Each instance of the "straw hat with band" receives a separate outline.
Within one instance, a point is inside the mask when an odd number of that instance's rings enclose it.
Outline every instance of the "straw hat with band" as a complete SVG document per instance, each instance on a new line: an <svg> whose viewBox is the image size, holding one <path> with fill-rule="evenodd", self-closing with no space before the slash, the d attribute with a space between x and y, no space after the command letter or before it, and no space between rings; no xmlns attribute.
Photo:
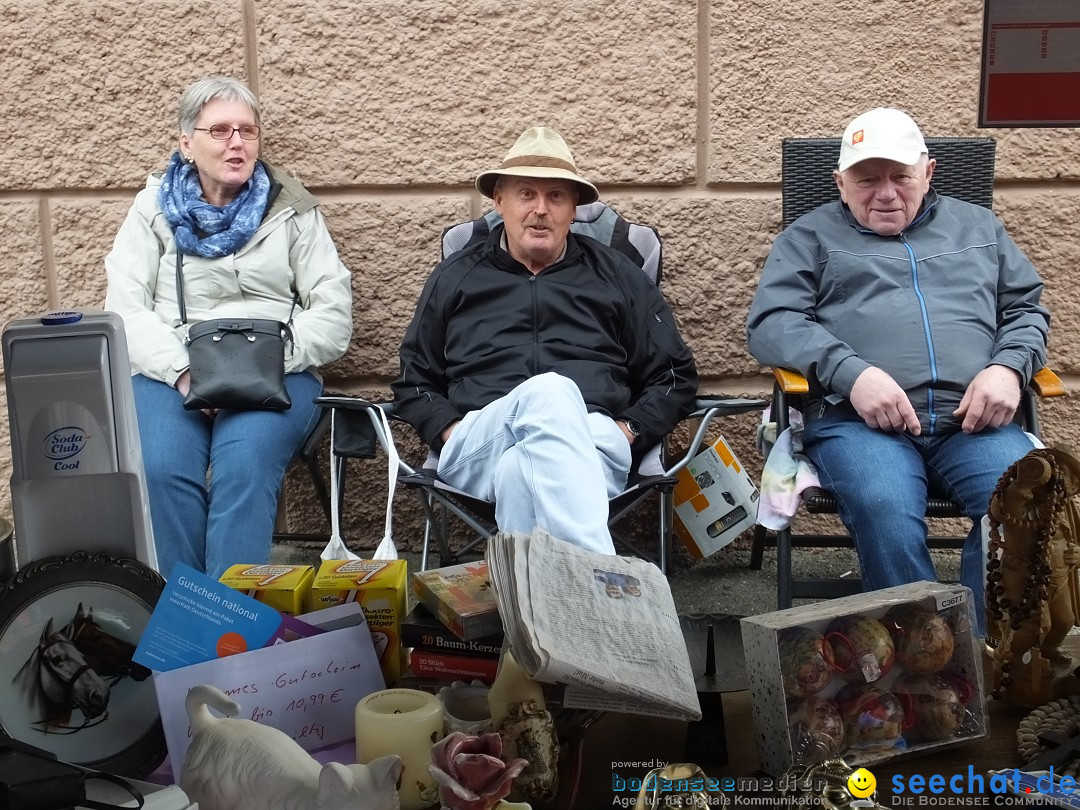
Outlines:
<svg viewBox="0 0 1080 810"><path fill-rule="evenodd" d="M521 134L498 168L481 173L476 179L475 186L480 193L489 198L493 198L496 181L500 175L553 179L565 179L577 184L579 194L577 204L583 205L596 201L599 196L596 187L579 174L571 152L559 133L546 127L531 127Z"/></svg>

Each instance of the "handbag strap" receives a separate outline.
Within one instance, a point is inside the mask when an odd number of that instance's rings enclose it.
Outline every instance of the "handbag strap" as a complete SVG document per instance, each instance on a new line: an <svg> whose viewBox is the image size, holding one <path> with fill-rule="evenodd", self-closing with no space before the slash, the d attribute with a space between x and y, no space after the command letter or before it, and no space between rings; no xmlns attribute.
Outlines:
<svg viewBox="0 0 1080 810"><path fill-rule="evenodd" d="M181 251L177 250L176 257L176 290L179 313L181 321L181 325L187 326L186 309L183 286L183 276L182 272L183 260L183 255ZM298 290L294 294L287 321L286 326L291 341L292 338L291 326L295 309L300 299Z"/></svg>
<svg viewBox="0 0 1080 810"><path fill-rule="evenodd" d="M183 260L181 251L178 249L176 253L176 290L179 313L182 325L187 326L186 310L183 287L182 264Z"/></svg>

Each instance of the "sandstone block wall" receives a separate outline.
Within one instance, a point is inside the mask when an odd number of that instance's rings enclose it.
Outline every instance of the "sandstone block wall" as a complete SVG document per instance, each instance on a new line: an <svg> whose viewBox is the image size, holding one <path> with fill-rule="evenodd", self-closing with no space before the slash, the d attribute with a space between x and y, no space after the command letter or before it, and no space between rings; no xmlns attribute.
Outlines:
<svg viewBox="0 0 1080 810"><path fill-rule="evenodd" d="M779 143L784 136L837 135L851 116L880 103L908 109L931 135L976 134L982 4L976 0L850 2L710 0L621 0L527 4L497 0L225 0L0 0L0 66L7 90L0 98L0 268L2 321L56 307L101 307L105 291L103 258L131 200L150 171L163 167L177 139L176 100L186 83L213 72L246 79L264 101L264 156L296 173L318 194L353 280L356 334L348 356L325 371L329 389L383 397L397 369L396 349L425 276L438 257L437 237L444 225L480 214L486 206L470 184L476 173L497 164L520 130L537 123L555 127L567 138L583 171L625 216L656 224L665 238L666 291L699 361L706 392L766 394L770 379L745 350L742 321L779 220ZM1077 382L1080 238L1080 139L1074 129L988 130L999 141L997 211L1044 275L1054 320L1050 361L1074 389ZM386 472L379 461L353 467L345 525L350 543L371 548L381 535ZM294 469L288 480L284 526L299 533L327 531L304 474ZM1046 409L1046 434L1056 440L1073 440L1080 416L1070 399ZM721 427L750 466L760 466L751 442L755 419L741 416ZM413 545L422 525L412 499L399 494L396 538ZM11 475L7 420L0 422L0 479ZM402 431L403 453L416 456L421 449ZM0 514L11 515L7 487L0 489Z"/></svg>

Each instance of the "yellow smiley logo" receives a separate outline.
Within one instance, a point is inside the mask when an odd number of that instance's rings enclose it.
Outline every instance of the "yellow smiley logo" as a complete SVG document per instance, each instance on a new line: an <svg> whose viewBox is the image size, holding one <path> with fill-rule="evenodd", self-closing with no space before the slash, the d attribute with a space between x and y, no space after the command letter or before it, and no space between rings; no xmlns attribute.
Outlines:
<svg viewBox="0 0 1080 810"><path fill-rule="evenodd" d="M847 784L849 792L856 798L865 798L874 793L876 786L876 778L870 771L864 768L859 768L849 776Z"/></svg>

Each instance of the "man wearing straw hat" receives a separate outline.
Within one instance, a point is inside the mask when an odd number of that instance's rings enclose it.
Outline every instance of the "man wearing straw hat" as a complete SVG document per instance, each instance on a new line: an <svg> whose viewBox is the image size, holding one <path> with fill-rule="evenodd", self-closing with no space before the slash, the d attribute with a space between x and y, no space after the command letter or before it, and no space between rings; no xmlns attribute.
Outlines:
<svg viewBox="0 0 1080 810"><path fill-rule="evenodd" d="M426 284L400 350L401 372L393 387L398 412L439 455L438 475L445 483L495 504L499 530L530 533L537 525L556 537L592 551L615 554L607 524L608 500L625 488L634 452L656 445L691 409L698 385L694 361L659 290L640 269L619 252L588 237L570 233L576 206L598 200L597 188L579 174L571 152L560 135L546 126L526 129L497 168L481 173L474 184L503 218L484 243L465 248L436 265Z"/></svg>

